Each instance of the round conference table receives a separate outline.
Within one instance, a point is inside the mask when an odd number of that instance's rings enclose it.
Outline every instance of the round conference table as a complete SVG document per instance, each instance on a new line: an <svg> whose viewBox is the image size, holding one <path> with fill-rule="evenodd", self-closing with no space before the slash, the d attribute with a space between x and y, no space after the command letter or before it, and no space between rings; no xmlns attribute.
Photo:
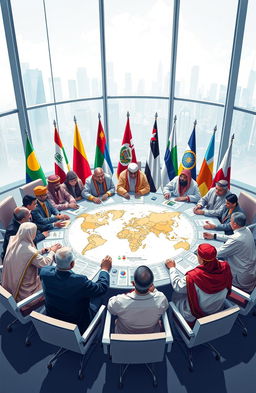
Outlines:
<svg viewBox="0 0 256 393"><path fill-rule="evenodd" d="M133 278L134 271L138 265L148 265L154 273L154 283L156 287L166 285L170 283L168 270L164 263L167 258L173 258L176 262L176 267L181 275L194 268L198 263L195 252L199 244L203 242L207 242L215 246L220 246L219 242L215 240L207 240L203 239L203 226L206 220L215 224L219 223L218 219L213 217L207 217L200 215L194 215L193 210L195 203L177 202L172 198L170 201L166 201L161 193L151 193L141 198L137 199L132 196L130 200L126 200L118 195L111 196L105 203L98 204L85 200L79 201L79 210L68 210L63 212L70 216L70 224L64 229L55 229L49 233L51 234L39 245L48 249L52 244L59 242L63 245L71 247L75 255L75 265L72 270L77 273L86 275L89 279L96 280L99 272L101 259L98 260L94 258L88 257L88 254L93 255L96 249L88 251L82 253L77 244L80 240L81 244L81 236L84 236L84 240L88 241L88 236L96 236L97 239L101 239L100 235L94 229L79 233L74 230L74 226L81 226L84 219L87 224L88 218L88 213L94 215L102 211L123 212L127 211L130 215L134 214L137 221L136 212L140 207L143 211L142 217L145 216L145 212L151 213L172 212L176 212L184 226L190 230L190 241L188 246L186 241L181 240L182 247L175 251L173 256L167 246L161 247L161 243L157 244L153 239L159 237L159 233L153 233L147 245L147 251L143 256L143 245L139 256L137 258L133 250L127 253L127 247L125 254L121 251L117 251L115 246L111 249L105 239L99 247L103 255L110 254L113 258L112 268L110 272L110 287L114 289L127 289L132 288L131 282ZM109 230L108 236L117 236ZM112 220L111 225L115 225L114 219L111 215ZM138 228L143 230L143 226L139 226ZM152 251L150 256L150 246ZM118 206L118 210L114 209ZM76 220L80 217L80 221ZM97 215L97 218L102 215ZM125 241L128 244L127 238Z"/></svg>

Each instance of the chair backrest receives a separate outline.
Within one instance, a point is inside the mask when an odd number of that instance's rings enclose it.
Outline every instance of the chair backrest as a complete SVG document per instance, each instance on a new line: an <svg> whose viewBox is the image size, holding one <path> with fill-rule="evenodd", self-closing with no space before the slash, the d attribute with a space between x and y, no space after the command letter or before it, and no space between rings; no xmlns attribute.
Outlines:
<svg viewBox="0 0 256 393"><path fill-rule="evenodd" d="M13 212L17 205L13 197L11 196L10 196L0 201L0 222L2 225L5 230L13 217Z"/></svg>
<svg viewBox="0 0 256 393"><path fill-rule="evenodd" d="M112 363L131 364L152 363L156 362L160 362L163 360L165 352L166 336L164 332L159 333L143 334L110 334L110 354L112 358Z"/></svg>
<svg viewBox="0 0 256 393"><path fill-rule="evenodd" d="M28 318L24 318L21 313L19 309L17 308L17 304L11 293L10 293L0 285L0 304L2 304L4 308L8 311L16 318L22 323L28 322L27 321Z"/></svg>
<svg viewBox="0 0 256 393"><path fill-rule="evenodd" d="M247 219L246 224L247 222L247 225L253 224L252 223L256 215L256 198L255 198L248 194L244 192L240 192L240 194L238 200L240 206L244 211L246 215Z"/></svg>
<svg viewBox="0 0 256 393"><path fill-rule="evenodd" d="M38 179L36 180L31 182L24 185L19 188L22 200L25 195L29 195L34 196L34 194L33 189L38 186L43 185L43 183L42 179Z"/></svg>
<svg viewBox="0 0 256 393"><path fill-rule="evenodd" d="M240 310L239 306L232 306L219 312L196 320L195 327L194 325L193 331L195 335L191 340L190 346L194 346L211 341L219 337L221 337L229 333L237 317Z"/></svg>

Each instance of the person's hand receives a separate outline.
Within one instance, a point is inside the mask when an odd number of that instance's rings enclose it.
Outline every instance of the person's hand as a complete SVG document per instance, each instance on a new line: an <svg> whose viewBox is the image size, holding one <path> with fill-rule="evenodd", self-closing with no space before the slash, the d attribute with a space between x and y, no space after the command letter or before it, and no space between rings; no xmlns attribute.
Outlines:
<svg viewBox="0 0 256 393"><path fill-rule="evenodd" d="M215 229L216 227L217 226L213 224L208 221L206 221L206 224L202 227L205 229Z"/></svg>
<svg viewBox="0 0 256 393"><path fill-rule="evenodd" d="M140 198L141 196L141 194L139 193L135 193L135 198Z"/></svg>
<svg viewBox="0 0 256 393"><path fill-rule="evenodd" d="M199 215L204 215L204 210L200 209L196 209L195 211L194 209L194 214Z"/></svg>
<svg viewBox="0 0 256 393"><path fill-rule="evenodd" d="M59 228L65 227L65 225L66 225L64 221L59 221L54 223L54 227Z"/></svg>
<svg viewBox="0 0 256 393"><path fill-rule="evenodd" d="M101 265L101 269L106 271L110 271L110 270L112 266L112 259L111 257L107 255L102 261L100 267Z"/></svg>
<svg viewBox="0 0 256 393"><path fill-rule="evenodd" d="M188 198L186 196L182 197L184 196L180 197L177 197L173 200L178 201L188 201Z"/></svg>
<svg viewBox="0 0 256 393"><path fill-rule="evenodd" d="M97 204L100 204L101 202L100 198L96 197L93 197L92 201Z"/></svg>
<svg viewBox="0 0 256 393"><path fill-rule="evenodd" d="M54 244L54 245L50 247L50 251L53 251L54 253L63 246L59 243L56 244Z"/></svg>
<svg viewBox="0 0 256 393"><path fill-rule="evenodd" d="M45 238L49 236L49 231L45 231L41 233L43 234Z"/></svg>
<svg viewBox="0 0 256 393"><path fill-rule="evenodd" d="M193 211L195 214L198 209L202 209L202 206L200 205L196 205L193 210Z"/></svg>
<svg viewBox="0 0 256 393"><path fill-rule="evenodd" d="M106 193L104 194L103 195L101 199L103 201L107 200L108 196L108 194Z"/></svg>
<svg viewBox="0 0 256 393"><path fill-rule="evenodd" d="M175 261L171 259L167 259L165 262L166 267L169 269L175 267L176 267L176 265Z"/></svg>
<svg viewBox="0 0 256 393"><path fill-rule="evenodd" d="M126 193L122 196L126 199L130 199L130 197L129 193Z"/></svg>
<svg viewBox="0 0 256 393"><path fill-rule="evenodd" d="M78 201L82 200L82 196L78 196L80 197L76 197L75 200Z"/></svg>
<svg viewBox="0 0 256 393"><path fill-rule="evenodd" d="M169 193L165 193L164 196L165 199L170 199L170 194Z"/></svg>
<svg viewBox="0 0 256 393"><path fill-rule="evenodd" d="M59 220L66 220L70 219L70 216L69 216L65 214L59 214L56 216L58 219Z"/></svg>
<svg viewBox="0 0 256 393"><path fill-rule="evenodd" d="M68 205L69 208L74 209L78 209L79 207L79 205L75 202L70 202Z"/></svg>
<svg viewBox="0 0 256 393"><path fill-rule="evenodd" d="M48 248L43 248L38 252L42 255L43 255L49 251Z"/></svg>
<svg viewBox="0 0 256 393"><path fill-rule="evenodd" d="M208 239L209 240L214 239L214 234L210 234L210 233L205 232L203 233L204 239Z"/></svg>

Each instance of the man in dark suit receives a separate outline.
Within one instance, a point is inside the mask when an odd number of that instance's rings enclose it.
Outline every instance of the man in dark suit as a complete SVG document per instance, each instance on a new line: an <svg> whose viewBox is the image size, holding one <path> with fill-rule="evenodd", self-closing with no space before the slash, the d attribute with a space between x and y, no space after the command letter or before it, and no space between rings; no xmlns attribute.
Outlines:
<svg viewBox="0 0 256 393"><path fill-rule="evenodd" d="M77 274L71 271L75 264L74 256L70 248L64 247L57 251L55 255L56 267L52 266L48 266L41 269L40 276L45 297L46 315L65 321L77 324L81 333L84 333L92 318L92 311L90 308L90 301L92 297L98 297L106 292L109 286L109 271L112 265L112 257L106 256L101 263L101 271L97 281L93 282L83 275Z"/></svg>
<svg viewBox="0 0 256 393"><path fill-rule="evenodd" d="M64 220L68 220L69 216L64 214L60 214L58 210L54 207L52 205L48 199L47 190L47 186L38 186L33 189L34 194L37 198L37 205L33 211L32 209L32 214L33 222L37 225L40 230L50 230L56 227L60 228L65 226Z"/></svg>

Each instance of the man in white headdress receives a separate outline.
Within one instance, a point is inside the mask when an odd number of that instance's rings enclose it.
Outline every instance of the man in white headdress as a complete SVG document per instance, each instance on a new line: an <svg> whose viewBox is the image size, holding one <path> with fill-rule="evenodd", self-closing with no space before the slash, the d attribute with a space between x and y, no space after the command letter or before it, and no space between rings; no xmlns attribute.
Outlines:
<svg viewBox="0 0 256 393"><path fill-rule="evenodd" d="M128 166L128 169L125 170L120 174L117 186L117 193L127 199L130 199L130 193L133 193L137 197L144 195L150 192L150 187L147 178L144 173L139 170L138 164L134 163L130 163Z"/></svg>

